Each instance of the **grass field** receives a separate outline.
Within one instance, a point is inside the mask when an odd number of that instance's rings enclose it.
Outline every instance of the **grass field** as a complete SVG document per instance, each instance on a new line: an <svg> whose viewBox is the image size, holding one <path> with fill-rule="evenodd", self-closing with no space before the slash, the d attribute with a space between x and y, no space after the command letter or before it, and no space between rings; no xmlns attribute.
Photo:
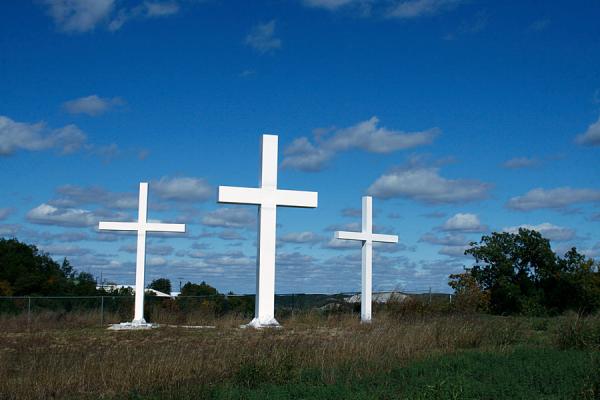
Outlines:
<svg viewBox="0 0 600 400"><path fill-rule="evenodd" d="M370 325L362 325L352 316L342 315L326 317L313 314L297 315L284 320L285 329L256 331L236 328L244 319L232 318L217 320L216 329L161 328L149 331L116 332L98 328L61 328L61 324L31 327L28 332L6 319L0 321L0 397L8 399L34 399L55 398L80 399L470 399L600 399L600 317L579 318L575 315L553 318L514 318L483 316L400 316L389 313L381 315Z"/></svg>

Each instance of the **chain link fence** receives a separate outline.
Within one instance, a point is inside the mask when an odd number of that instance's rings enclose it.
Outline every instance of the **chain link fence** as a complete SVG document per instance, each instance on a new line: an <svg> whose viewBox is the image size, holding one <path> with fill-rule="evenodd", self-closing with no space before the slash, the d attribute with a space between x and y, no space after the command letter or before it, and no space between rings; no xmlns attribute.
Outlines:
<svg viewBox="0 0 600 400"><path fill-rule="evenodd" d="M50 297L20 296L8 296L0 297L0 328L20 330L26 328L42 328L54 325L80 327L105 326L109 324L129 321L133 318L134 295L106 296L54 296ZM254 313L255 295L220 295L163 297L146 295L144 314L147 321L164 324L187 325L204 325L213 323L216 319L228 317L241 318L251 318ZM285 318L301 312L315 312L324 314L339 313L360 314L360 293L351 292L334 294L305 293L295 294L279 294L275 296L275 312L277 318ZM452 304L452 294L433 294L429 291L373 292L373 311L408 301L419 304Z"/></svg>

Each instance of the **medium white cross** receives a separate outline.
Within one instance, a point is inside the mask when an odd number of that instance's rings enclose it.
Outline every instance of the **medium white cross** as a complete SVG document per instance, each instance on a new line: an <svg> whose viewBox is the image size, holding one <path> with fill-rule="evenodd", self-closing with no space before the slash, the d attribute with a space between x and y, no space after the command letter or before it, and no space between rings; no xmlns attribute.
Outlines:
<svg viewBox="0 0 600 400"><path fill-rule="evenodd" d="M373 242L398 243L398 236L392 235L376 234L372 233L372 197L365 195L362 199L362 232L355 232L335 231L335 238L337 239L362 241L362 283L361 306L361 320L364 322L371 322L372 295L372 246Z"/></svg>
<svg viewBox="0 0 600 400"><path fill-rule="evenodd" d="M172 224L147 222L148 183L140 182L139 201L138 222L99 222L99 230L105 230L128 231L137 231L137 244L135 298L135 309L133 325L145 325L146 323L143 314L144 309L145 275L145 258L146 236L146 232L174 232L185 233L185 224Z"/></svg>
<svg viewBox="0 0 600 400"><path fill-rule="evenodd" d="M278 135L262 135L261 166L259 188L254 188L219 186L218 193L218 203L253 204L259 206L258 212L259 220L258 245L256 279L256 290L255 317L248 325L256 328L279 325L274 316L275 276L276 234L276 212L277 206L301 207L313 208L317 207L319 193L315 192L284 190L277 189Z"/></svg>

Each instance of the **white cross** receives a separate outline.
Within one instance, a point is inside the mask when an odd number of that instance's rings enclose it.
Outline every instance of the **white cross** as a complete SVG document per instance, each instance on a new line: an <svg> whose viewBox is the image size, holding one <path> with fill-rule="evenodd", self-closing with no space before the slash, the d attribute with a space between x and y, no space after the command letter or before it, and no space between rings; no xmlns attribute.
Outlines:
<svg viewBox="0 0 600 400"><path fill-rule="evenodd" d="M185 233L185 224L172 224L147 222L148 183L140 182L139 201L138 222L99 222L99 230L106 230L129 231L137 231L137 247L136 270L135 299L135 309L133 325L145 325L146 323L143 315L144 307L145 260L146 232L174 232Z"/></svg>
<svg viewBox="0 0 600 400"><path fill-rule="evenodd" d="M258 328L265 326L279 326L274 316L275 276L276 232L276 212L277 206L301 207L313 208L317 207L319 193L315 192L284 190L277 189L278 135L262 135L261 170L259 188L254 188L219 186L218 193L218 203L253 204L259 206L258 213L259 219L258 246L256 278L256 289L255 318L247 325Z"/></svg>
<svg viewBox="0 0 600 400"><path fill-rule="evenodd" d="M376 234L372 233L372 197L365 195L362 199L362 232L355 232L335 231L335 239L354 240L362 241L362 283L361 306L361 320L364 322L371 322L372 295L372 246L373 242L398 243L398 236L392 235Z"/></svg>

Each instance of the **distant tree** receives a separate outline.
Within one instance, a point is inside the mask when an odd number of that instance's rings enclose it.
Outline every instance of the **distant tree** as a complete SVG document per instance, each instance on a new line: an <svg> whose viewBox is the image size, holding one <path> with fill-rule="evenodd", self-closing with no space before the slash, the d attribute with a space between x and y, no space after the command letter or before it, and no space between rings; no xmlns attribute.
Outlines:
<svg viewBox="0 0 600 400"><path fill-rule="evenodd" d="M37 295L41 296L58 295L91 295L96 293L95 279L90 274L82 272L78 273L65 257L60 265L47 254L39 251L36 246L23 243L15 239L0 239L0 294L20 296L25 295Z"/></svg>
<svg viewBox="0 0 600 400"><path fill-rule="evenodd" d="M182 287L180 295L183 296L215 296L219 294L217 289L207 284L207 283L203 281L199 284L188 282Z"/></svg>
<svg viewBox="0 0 600 400"><path fill-rule="evenodd" d="M501 314L530 313L557 313L570 309L588 312L600 308L600 278L597 266L592 260L578 253L574 247L561 258L552 251L549 240L545 238L537 231L525 229L519 229L518 233L495 232L488 236L483 236L480 242L471 243L472 247L464 252L475 257L475 265L466 272L475 280L480 291L489 293L490 310L494 313ZM460 280L453 279L450 283L456 290L461 289ZM466 282L463 276L462 283Z"/></svg>
<svg viewBox="0 0 600 400"><path fill-rule="evenodd" d="M160 278L153 280L148 286L148 288L152 289L168 294L170 294L172 289L171 283L169 279L165 278Z"/></svg>
<svg viewBox="0 0 600 400"><path fill-rule="evenodd" d="M457 310L470 312L479 311L489 311L490 293L488 290L483 289L468 269L464 273L456 274L451 274L449 277L449 285L455 292L455 297L453 303Z"/></svg>

